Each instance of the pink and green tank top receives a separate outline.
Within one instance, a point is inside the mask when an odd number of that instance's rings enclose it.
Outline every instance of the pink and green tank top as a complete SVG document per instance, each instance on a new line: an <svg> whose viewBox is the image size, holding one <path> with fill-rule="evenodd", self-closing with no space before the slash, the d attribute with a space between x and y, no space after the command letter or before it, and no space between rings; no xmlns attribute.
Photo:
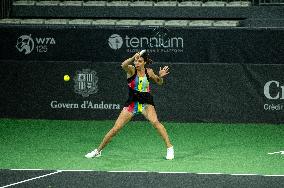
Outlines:
<svg viewBox="0 0 284 188"><path fill-rule="evenodd" d="M126 80L128 81L129 95L128 99L124 106L126 107L128 111L134 114L142 113L147 103L148 104L154 105L153 98L151 94L150 93L150 85L149 78L146 67L145 70L145 74L143 77L139 77L137 73L137 70L135 70L135 74Z"/></svg>

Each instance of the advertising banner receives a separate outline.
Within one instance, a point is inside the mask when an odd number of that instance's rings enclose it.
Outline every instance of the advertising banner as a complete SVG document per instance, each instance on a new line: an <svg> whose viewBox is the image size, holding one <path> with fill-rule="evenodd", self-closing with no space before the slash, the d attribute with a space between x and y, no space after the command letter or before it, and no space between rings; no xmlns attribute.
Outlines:
<svg viewBox="0 0 284 188"><path fill-rule="evenodd" d="M284 57L284 29L269 29L265 28L261 29L235 28L230 29L226 28L186 28L164 27L115 27L107 26L103 27L95 26L56 26L41 25L29 26L25 25L19 26L8 26L0 25L0 59L5 60L21 60L28 61L32 60L41 61L83 61L106 62L120 62L123 58L131 55L143 49L147 49L155 62L181 63L227 63L272 64L282 64Z"/></svg>
<svg viewBox="0 0 284 188"><path fill-rule="evenodd" d="M167 77L163 86L152 85L152 91L158 115L162 121L189 122L257 122L284 123L284 63L284 30L268 28L251 29L245 28L205 28L145 27L81 26L37 25L33 26L23 25L0 25L0 87L2 91L0 97L0 117L5 118L81 119L116 119L122 109L128 94L126 76L120 66L121 62L142 49L147 49L154 62L152 66L156 73L161 66L169 65L170 73Z"/></svg>
<svg viewBox="0 0 284 188"><path fill-rule="evenodd" d="M164 85L159 86L152 83L152 92L158 115L161 121L188 122L256 122L284 123L284 65L221 64L193 64L181 63L171 64L165 63L155 63L152 67L156 73L160 66L169 65L170 73L165 80ZM0 100L1 104L0 109L0 117L59 119L85 119L96 120L109 119L113 120L117 118L127 99L128 91L126 79L126 75L120 66L120 62L113 63L107 62L69 62L61 63L49 61L42 62L32 61L28 62L20 61L1 61L0 66L1 81L0 86L2 91Z"/></svg>
<svg viewBox="0 0 284 188"><path fill-rule="evenodd" d="M90 62L78 63L74 62L58 63L52 62L0 62L1 76L1 86L2 90L1 99L1 112L2 116L25 117L33 118L70 119L88 119L86 118L104 119L111 118L121 110L123 101L127 88L122 89L123 81L109 82L115 80L123 80L123 75L117 70L121 64L111 64L107 66L104 64L97 64Z"/></svg>

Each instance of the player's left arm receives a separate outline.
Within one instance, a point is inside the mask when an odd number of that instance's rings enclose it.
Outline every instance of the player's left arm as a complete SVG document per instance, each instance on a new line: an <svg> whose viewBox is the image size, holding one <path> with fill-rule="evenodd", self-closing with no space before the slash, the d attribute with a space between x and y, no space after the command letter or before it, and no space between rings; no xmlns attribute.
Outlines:
<svg viewBox="0 0 284 188"><path fill-rule="evenodd" d="M163 68L163 69L160 67L159 75L156 75L153 70L149 68L150 69L147 69L148 74L151 79L159 85L162 85L164 82L163 76L164 77L169 74L169 68L170 67L166 66L164 67Z"/></svg>

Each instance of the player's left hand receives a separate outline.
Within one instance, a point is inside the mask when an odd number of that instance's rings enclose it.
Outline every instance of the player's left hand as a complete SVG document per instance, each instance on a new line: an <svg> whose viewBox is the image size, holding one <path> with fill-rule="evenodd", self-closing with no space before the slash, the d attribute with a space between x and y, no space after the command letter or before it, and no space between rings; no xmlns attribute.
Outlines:
<svg viewBox="0 0 284 188"><path fill-rule="evenodd" d="M163 66L163 70L160 66L159 77L161 77L161 78L167 75L168 73L169 75L169 68L170 67L166 66L164 68Z"/></svg>

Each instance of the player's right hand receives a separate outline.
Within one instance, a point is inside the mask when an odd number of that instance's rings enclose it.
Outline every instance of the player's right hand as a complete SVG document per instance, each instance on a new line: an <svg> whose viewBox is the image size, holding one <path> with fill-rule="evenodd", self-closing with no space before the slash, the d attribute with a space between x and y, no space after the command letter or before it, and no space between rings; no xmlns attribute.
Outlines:
<svg viewBox="0 0 284 188"><path fill-rule="evenodd" d="M138 52L134 55L135 62L136 61L139 59L140 55Z"/></svg>

